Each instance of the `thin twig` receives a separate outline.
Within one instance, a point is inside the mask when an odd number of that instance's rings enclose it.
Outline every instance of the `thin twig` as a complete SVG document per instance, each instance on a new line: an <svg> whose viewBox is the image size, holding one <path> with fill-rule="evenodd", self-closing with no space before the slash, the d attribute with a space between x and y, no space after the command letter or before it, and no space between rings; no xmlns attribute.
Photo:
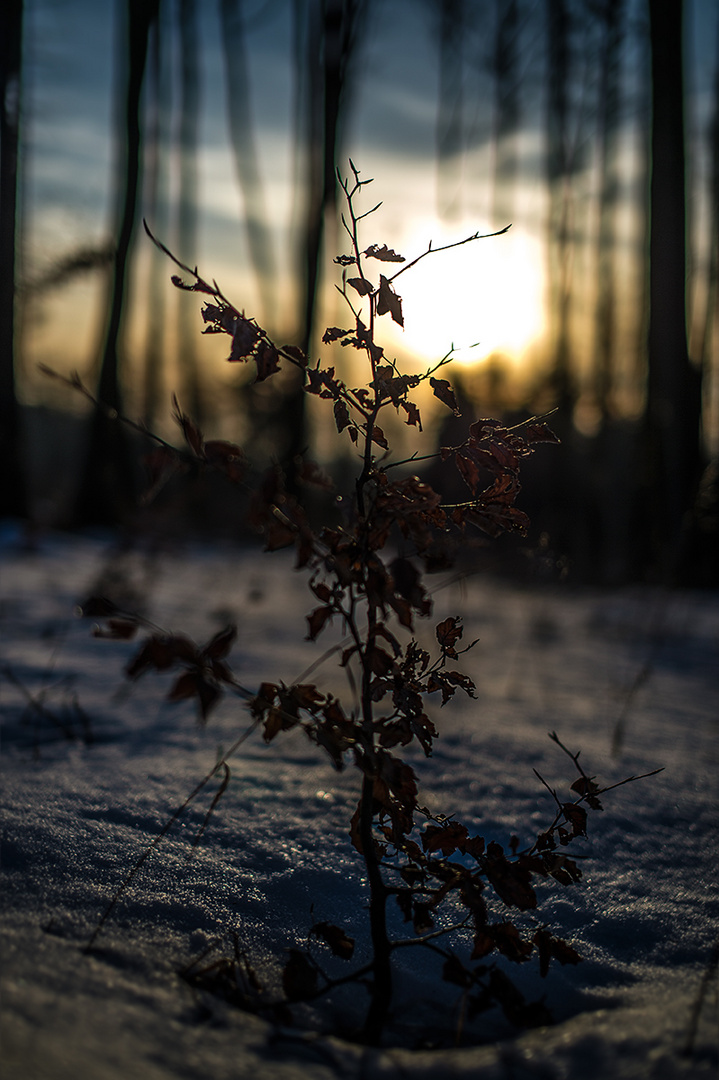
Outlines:
<svg viewBox="0 0 719 1080"><path fill-rule="evenodd" d="M225 767L229 759L256 728L259 721L253 720L252 724L243 732L211 770L196 786L165 824L160 831L144 849L113 895L107 907L98 922L83 952L89 953L111 913L130 885L147 859L166 835L187 807L205 787L221 768Z"/></svg>

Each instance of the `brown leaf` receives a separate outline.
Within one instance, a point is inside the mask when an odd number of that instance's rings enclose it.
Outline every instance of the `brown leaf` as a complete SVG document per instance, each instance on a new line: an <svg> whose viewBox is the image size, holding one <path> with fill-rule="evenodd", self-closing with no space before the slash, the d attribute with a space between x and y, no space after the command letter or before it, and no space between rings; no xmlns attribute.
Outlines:
<svg viewBox="0 0 719 1080"><path fill-rule="evenodd" d="M443 652L447 655L453 658L457 659L457 654L454 648L455 644L462 636L463 632L462 621L460 617L449 617L438 624L435 631L437 640Z"/></svg>
<svg viewBox="0 0 719 1080"><path fill-rule="evenodd" d="M429 382L435 396L449 408L450 408L456 417L462 415L457 404L454 392L450 384L447 380L430 377Z"/></svg>
<svg viewBox="0 0 719 1080"><path fill-rule="evenodd" d="M502 854L498 855L494 853L492 849L502 849L496 844L490 844L483 865L488 879L497 894L505 904L524 910L534 909L537 905L536 895L531 885L531 871L515 862L509 862Z"/></svg>
<svg viewBox="0 0 719 1080"><path fill-rule="evenodd" d="M582 958L579 953L570 946L564 940L554 937L548 930L540 929L533 935L533 940L538 949L540 960L540 976L545 977L548 972L551 958L557 959L561 965L574 964L581 962Z"/></svg>
<svg viewBox="0 0 719 1080"><path fill-rule="evenodd" d="M283 345L281 352L296 362L300 367L305 368L307 367L308 359L303 350L298 345Z"/></svg>
<svg viewBox="0 0 719 1080"><path fill-rule="evenodd" d="M335 327L328 327L322 337L322 342L326 344L332 343L340 338L351 334L351 331L342 329Z"/></svg>
<svg viewBox="0 0 719 1080"><path fill-rule="evenodd" d="M279 370L279 356L277 350L274 345L264 340L260 345L256 352L254 357L257 369L257 382L262 382Z"/></svg>
<svg viewBox="0 0 719 1080"><path fill-rule="evenodd" d="M581 775L571 786L571 790L576 792L585 798L589 806L594 809L601 810L603 809L602 805L595 793L599 791L598 785L590 778Z"/></svg>
<svg viewBox="0 0 719 1080"><path fill-rule="evenodd" d="M125 669L127 677L135 679L148 669L165 670L173 666L177 661L192 664L198 663L198 653L197 646L188 638L182 635L164 635L158 634L152 636L145 641L136 655L128 663Z"/></svg>
<svg viewBox="0 0 719 1080"><path fill-rule="evenodd" d="M446 825L440 826L428 825L422 834L421 839L423 850L429 854L440 850L443 856L449 855L462 846L467 838L468 832L467 827L457 822L450 822Z"/></svg>
<svg viewBox="0 0 719 1080"><path fill-rule="evenodd" d="M204 282L199 279L190 285L186 284L178 275L171 275L171 281L173 285L179 289L186 291L195 291L204 293L215 296L214 290Z"/></svg>
<svg viewBox="0 0 719 1080"><path fill-rule="evenodd" d="M174 407L173 418L181 428L185 439L188 445L195 455L199 457L203 457L204 440L201 431L188 415L181 411L177 397L173 395L173 405Z"/></svg>
<svg viewBox="0 0 719 1080"><path fill-rule="evenodd" d="M365 256L377 259L381 261L401 263L406 261L404 256L398 254L393 250L388 248L385 243L381 248L374 244L368 247L363 253Z"/></svg>
<svg viewBox="0 0 719 1080"><path fill-rule="evenodd" d="M401 299L392 287L388 279L380 274L380 284L377 302L377 315L380 316L388 312L391 314L393 321L403 327L404 323L402 312L402 303Z"/></svg>
<svg viewBox="0 0 719 1080"><path fill-rule="evenodd" d="M93 630L93 636L99 638L122 640L129 640L134 636L138 629L138 624L134 620L119 618L110 618L108 624L107 628L95 627Z"/></svg>
<svg viewBox="0 0 719 1080"><path fill-rule="evenodd" d="M374 674L382 677L391 673L394 666L394 659L384 650L376 646L369 651L368 657L370 668Z"/></svg>
<svg viewBox="0 0 719 1080"><path fill-rule="evenodd" d="M334 491L334 484L331 478L317 463L310 461L303 461L298 474L299 478L302 483L316 487L326 491Z"/></svg>
<svg viewBox="0 0 719 1080"><path fill-rule="evenodd" d="M193 697L196 695L198 687L198 677L196 671L187 671L180 675L169 692L168 697L168 701L178 701Z"/></svg>
<svg viewBox="0 0 719 1080"><path fill-rule="evenodd" d="M498 950L512 961L518 963L525 961L533 951L533 943L521 938L519 931L512 922L504 922L487 927L488 932L493 936Z"/></svg>
<svg viewBox="0 0 719 1080"><path fill-rule="evenodd" d="M573 803L563 803L562 809L568 822L571 824L573 836L587 836L586 831L587 813L584 808Z"/></svg>
<svg viewBox="0 0 719 1080"><path fill-rule="evenodd" d="M227 656L230 651L237 634L237 625L231 624L213 636L213 637L201 650L203 656L208 658L217 660L222 659Z"/></svg>
<svg viewBox="0 0 719 1080"><path fill-rule="evenodd" d="M547 424L543 422L525 425L521 428L523 436L528 444L541 443L551 443L558 444L562 441L558 437Z"/></svg>
<svg viewBox="0 0 719 1080"><path fill-rule="evenodd" d="M233 336L233 341L230 355L227 359L231 362L242 362L250 358L254 351L260 336L260 328L252 321L241 316L236 321Z"/></svg>
<svg viewBox="0 0 719 1080"><path fill-rule="evenodd" d="M376 424L374 424L372 430L372 441L384 449L389 449L389 445L382 429Z"/></svg>
<svg viewBox="0 0 719 1080"><path fill-rule="evenodd" d="M401 408L407 413L407 417L406 424L412 426L418 426L419 430L422 431L422 426L420 414L418 407L412 402L403 400L399 403Z"/></svg>
<svg viewBox="0 0 719 1080"><path fill-rule="evenodd" d="M346 404L343 400L339 399L334 403L334 416L338 434L350 425L351 421L349 411Z"/></svg>
<svg viewBox="0 0 719 1080"><path fill-rule="evenodd" d="M224 474L231 481L237 483L242 481L246 472L246 462L241 449L235 444L222 440L210 440L204 444L204 456L208 462Z"/></svg>
<svg viewBox="0 0 719 1080"><path fill-rule="evenodd" d="M326 624L328 620L332 618L333 610L331 606L323 606L315 609L311 614L306 617L308 625L308 634L306 640L314 641L318 636Z"/></svg>
<svg viewBox="0 0 719 1080"><path fill-rule="evenodd" d="M351 959L354 951L354 940L348 937L342 929L332 924L325 922L316 923L311 929L310 933L326 942L330 947L334 955L345 960Z"/></svg>
<svg viewBox="0 0 719 1080"><path fill-rule="evenodd" d="M370 281L361 277L349 278L347 283L351 286L362 296L372 294L374 287Z"/></svg>
<svg viewBox="0 0 719 1080"><path fill-rule="evenodd" d="M472 493L476 493L480 483L480 473L475 462L463 454L459 452L455 454L455 464L460 474Z"/></svg>

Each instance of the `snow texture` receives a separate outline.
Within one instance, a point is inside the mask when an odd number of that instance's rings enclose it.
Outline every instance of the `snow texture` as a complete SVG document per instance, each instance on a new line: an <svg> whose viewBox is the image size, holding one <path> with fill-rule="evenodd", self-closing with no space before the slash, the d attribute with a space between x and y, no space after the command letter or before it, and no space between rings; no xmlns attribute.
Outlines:
<svg viewBox="0 0 719 1080"><path fill-rule="evenodd" d="M603 785L661 767L665 771L604 795L604 812L590 814L582 882L568 888L542 886L538 916L582 953L582 964L553 968L542 981L533 961L509 971L528 999L544 996L558 1023L520 1034L492 1011L468 1031L480 1044L436 1049L440 1024L452 1024L460 990L440 980L425 950L402 950L393 1038L406 1046L371 1050L316 1031L328 1014L309 1015L295 1027L280 1027L188 985L176 973L219 939L209 959L231 954L234 932L262 978L276 981L288 946L302 947L313 921L335 922L356 938L359 960L367 956L362 868L346 833L358 797L352 768L339 774L313 745L295 731L267 745L254 733L231 759L232 779L194 852L193 843L220 783L213 779L150 855L106 922L91 954L82 950L114 892L170 816L249 722L248 711L234 699L224 701L203 729L189 704L166 703L168 679L152 674L130 686L121 671L137 643L99 640L75 609L91 593L102 592L201 642L232 620L240 627L231 660L239 680L253 690L264 679L294 681L334 639L330 629L316 645L303 640L312 599L288 556L228 548L126 551L109 537L43 536L33 545L8 525L0 538L0 711L2 718L2 1073L5 1080L228 1078L386 1077L581 1078L716 1077L717 1057L719 626L717 595L642 589L598 593L548 587L530 589L481 577L449 582L435 592L433 617L420 628L428 641L437 620L461 612L467 641L480 638L463 667L477 682L479 696L432 709L441 734L431 759L413 755L423 805L457 817L489 839L505 844L514 832L523 844L553 817L553 801L533 770L558 789L574 779L571 762L546 736L553 729ZM310 676L323 689L348 694L333 657ZM338 1004L340 1026L366 1001L357 986ZM420 1025L426 1048L409 1049Z"/></svg>

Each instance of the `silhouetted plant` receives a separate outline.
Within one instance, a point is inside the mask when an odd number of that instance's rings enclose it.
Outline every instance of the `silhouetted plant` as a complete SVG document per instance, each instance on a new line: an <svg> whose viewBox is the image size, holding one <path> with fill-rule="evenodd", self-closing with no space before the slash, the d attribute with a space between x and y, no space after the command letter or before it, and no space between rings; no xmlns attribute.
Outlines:
<svg viewBox="0 0 719 1080"><path fill-rule="evenodd" d="M436 624L432 652L412 636L417 618L429 619L433 605L422 575L451 565L452 544L476 527L491 537L527 530L527 516L516 506L521 462L540 444L558 441L546 423L536 417L510 429L490 418L472 422L461 445L440 448L438 458L459 472L467 488L466 500L449 505L425 481L399 467L411 463L394 461L380 417L392 411L421 433L421 415L411 393L426 383L444 406L459 413L451 384L437 374L451 361L451 352L423 374L404 374L376 340L377 323L385 314L402 326L402 300L395 287L398 277L434 250L430 247L410 263L385 245L363 246L360 239L358 201L366 183L352 164L352 178L342 181L349 252L337 257L350 326L327 328L322 341L362 353L368 375L363 386L350 385L326 362L313 363L294 345L277 346L255 321L233 306L223 293L160 246L190 278L172 277L176 287L204 295L205 332L231 337L229 361L255 364L257 380L272 378L284 361L302 371L305 392L328 403L339 435L355 446L359 462L352 491L343 493L344 521L315 528L276 465L267 472L252 498L251 517L270 551L294 546L297 568L306 571L314 605L307 617L307 639L317 641L331 622L341 628L340 664L358 690L351 706L311 682L266 682L250 692L236 680L228 659L237 629L230 625L200 647L184 634L170 633L98 596L85 603L84 614L106 620L96 635L127 640L143 628L149 632L125 668L133 681L150 671L178 670L169 694L171 701L196 700L203 724L226 692L247 698L253 722L164 827L121 884L93 935L91 946L124 888L184 808L215 775L223 774L210 814L229 782L228 760L251 730L258 728L267 742L297 728L326 753L337 771L352 765L358 773L359 800L349 825L352 844L362 859L369 887L370 963L343 976L326 975L313 946L291 950L283 972L284 999L272 998L236 942L234 956L203 966L201 957L183 973L195 985L209 987L250 1008L285 1016L290 1003L313 1000L353 981L368 988L369 1005L361 1036L370 1045L381 1042L393 996L393 957L398 949L416 946L440 956L443 980L461 990L462 1018L499 1006L511 1021L522 1026L546 1022L550 1015L542 1002L528 1002L497 959L520 964L536 954L542 976L553 961L573 965L581 959L575 949L538 921L533 927L509 914L536 911L538 879L571 887L582 875L567 847L586 834L588 810L600 810L603 789L553 733L551 738L570 757L577 774L564 798L551 789L555 816L526 848L512 835L506 847L474 833L456 817L429 810L420 803L416 771L398 754L415 741L429 757L438 734L425 703L434 694L446 705L458 691L474 698L476 684L455 665L475 643L463 644L462 618L452 615ZM154 435L157 448L146 458L153 493L190 458L222 472L232 483L244 483L249 467L243 448L225 441L208 440L175 400L174 414L187 446L181 452ZM307 939L324 944L334 956L350 963L355 945L344 928L317 921ZM292 466L299 483L335 492L331 478L306 457ZM393 939L388 928L388 903L393 902L411 929L405 938ZM473 942L463 955L447 947L445 940L461 931ZM444 909L455 913L447 924Z"/></svg>

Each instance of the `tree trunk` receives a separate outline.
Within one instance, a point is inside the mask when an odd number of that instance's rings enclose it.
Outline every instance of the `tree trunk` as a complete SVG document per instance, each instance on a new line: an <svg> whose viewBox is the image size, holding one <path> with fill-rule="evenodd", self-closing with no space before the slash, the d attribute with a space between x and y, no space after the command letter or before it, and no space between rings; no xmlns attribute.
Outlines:
<svg viewBox="0 0 719 1080"><path fill-rule="evenodd" d="M179 145L178 248L180 258L194 266L197 261L197 240L198 186L197 163L199 112L198 0L180 0L179 11L181 78ZM201 427L204 421L202 395L197 358L196 340L197 313L184 297L179 297L177 321L179 335L178 352L180 397L186 409Z"/></svg>
<svg viewBox="0 0 719 1080"><path fill-rule="evenodd" d="M683 4L664 0L650 0L650 34L652 53L652 90L653 96L650 201L648 372L645 419L648 475L648 531L646 552L649 571L665 583L675 582L682 571L682 546L701 468L699 441L700 405L700 377L689 361L687 341L685 281L686 270L683 45Z"/></svg>
<svg viewBox="0 0 719 1080"><path fill-rule="evenodd" d="M518 164L516 142L519 130L519 67L518 42L520 22L518 0L497 0L495 36L493 58L494 94L493 140L494 168L492 183L493 223L498 229L511 223Z"/></svg>
<svg viewBox="0 0 719 1080"><path fill-rule="evenodd" d="M257 281L261 310L256 316L261 325L272 333L277 329L275 262L272 246L272 237L259 167L252 112L252 89L250 83L247 46L241 0L221 0L220 6L227 106L235 167L243 198L245 226L250 256Z"/></svg>
<svg viewBox="0 0 719 1080"><path fill-rule="evenodd" d="M20 440L20 419L15 387L15 283L19 138L23 0L8 0L4 12L4 25L0 40L0 463L0 516L26 517L28 508Z"/></svg>
<svg viewBox="0 0 719 1080"><path fill-rule="evenodd" d="M439 0L439 95L437 115L437 140L438 180L437 184L438 212L441 217L449 220L459 215L461 208L462 181L461 176L461 156L463 148L463 117L464 111L463 88L464 77L463 66L463 50L465 34L465 19L464 0Z"/></svg>
<svg viewBox="0 0 719 1080"><path fill-rule="evenodd" d="M133 457L125 431L112 414L121 412L121 392L119 374L119 342L124 310L130 253L136 219L141 161L140 105L150 26L157 19L159 0L127 0L126 82L124 89L124 107L119 138L123 160L121 172L124 184L109 310L97 393L102 406L93 413L84 472L75 510L75 523L114 525L123 519L133 506L135 490Z"/></svg>

